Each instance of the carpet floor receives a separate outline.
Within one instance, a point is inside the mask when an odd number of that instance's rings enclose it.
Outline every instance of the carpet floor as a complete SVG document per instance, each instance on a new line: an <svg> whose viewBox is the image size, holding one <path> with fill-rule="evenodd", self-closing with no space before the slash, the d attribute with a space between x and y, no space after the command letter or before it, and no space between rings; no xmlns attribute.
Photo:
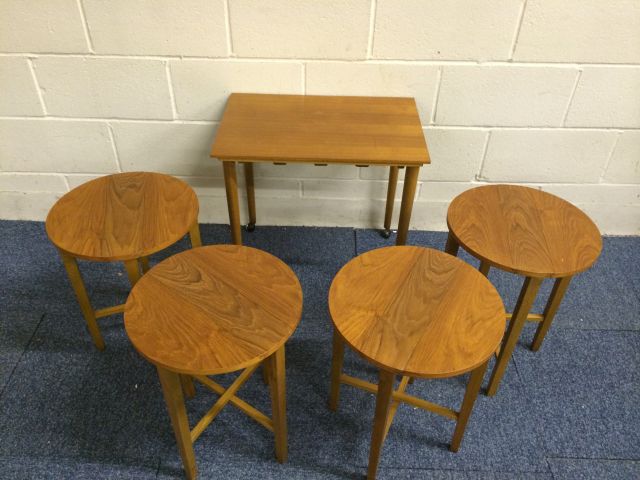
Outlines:
<svg viewBox="0 0 640 480"><path fill-rule="evenodd" d="M450 453L447 448L455 424L451 420L404 405L400 407L384 446L379 469L379 479L491 480L496 479L640 479L640 237L606 237L602 255L594 267L574 279L540 352L534 353L528 348L534 328L527 325L495 398L479 395L459 453ZM134 351L123 329L122 314L100 320L107 348L100 353L93 345L60 260L46 236L43 223L0 220L0 479L178 479L184 476L155 369ZM343 385L338 412L327 410L332 328L326 303L330 282L341 266L363 251L394 244L395 238L382 239L377 231L335 228L259 227L252 233L243 232L246 244L268 251L285 261L298 275L305 295L302 321L287 345L289 461L282 466L274 459L272 434L229 405L194 445L200 478L250 479L360 479L366 472L375 396ZM79 262L95 309L125 301L129 285L122 265ZM418 380L407 392L458 409L468 376L444 380ZM507 310L512 310L523 278L492 269L490 278L504 299ZM268 393L259 375L254 375L237 394L265 412L271 411ZM198 385L196 397L186 402L192 424L212 405L216 397ZM346 372L374 380L376 370L349 351L344 359ZM408 243L444 249L445 233L411 231ZM229 242L228 225L201 225L204 245ZM152 264L188 247L186 239L152 257ZM552 284L545 281L535 307L541 311ZM472 258L462 252L461 258L477 266ZM226 384L233 379L228 374L219 381Z"/></svg>

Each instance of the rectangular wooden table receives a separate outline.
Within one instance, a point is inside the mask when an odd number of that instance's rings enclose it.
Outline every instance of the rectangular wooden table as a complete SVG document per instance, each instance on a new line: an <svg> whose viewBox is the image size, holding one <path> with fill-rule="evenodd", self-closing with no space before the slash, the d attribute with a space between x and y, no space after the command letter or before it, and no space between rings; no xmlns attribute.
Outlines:
<svg viewBox="0 0 640 480"><path fill-rule="evenodd" d="M236 162L244 163L249 213L249 231L255 226L256 216L253 170L253 162L326 164L331 163L361 166L389 166L390 170L384 226L387 236L390 231L394 200L399 168L406 168L396 245L405 245L420 166L431 163L414 98L281 95L235 93L230 95L210 155L222 161L233 243L242 244L237 188Z"/></svg>

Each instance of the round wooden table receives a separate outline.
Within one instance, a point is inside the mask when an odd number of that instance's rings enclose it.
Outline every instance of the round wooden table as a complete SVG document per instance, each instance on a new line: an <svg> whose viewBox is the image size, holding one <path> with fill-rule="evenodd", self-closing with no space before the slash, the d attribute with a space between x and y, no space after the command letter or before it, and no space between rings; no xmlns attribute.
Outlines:
<svg viewBox="0 0 640 480"><path fill-rule="evenodd" d="M557 196L528 187L508 185L493 185L479 187L466 191L455 198L448 209L447 220L449 230L446 251L456 256L460 246L481 261L480 270L486 276L492 266L526 277L513 313L506 316L511 319L487 390L488 395L495 394L526 320L540 322L531 347L535 352L539 349L556 313L572 277L589 268L597 259L603 247L599 230L590 218L578 208ZM543 314L529 314L541 283L544 278L556 278L555 283Z"/></svg>
<svg viewBox="0 0 640 480"><path fill-rule="evenodd" d="M133 172L105 176L88 182L73 189L58 200L51 209L46 220L46 230L49 238L59 251L96 347L104 350L104 343L96 319L124 311L124 304L97 310L92 308L76 259L80 259L100 262L123 261L132 285L140 278L140 268L144 272L149 269L148 256L173 244L189 233L193 247L201 245L199 227L197 221L199 206L197 196L191 187L179 179L163 174L143 172Z"/></svg>
<svg viewBox="0 0 640 480"><path fill-rule="evenodd" d="M253 248L235 245L215 245L189 250L170 257L152 268L132 289L125 307L125 329L136 350L156 367L187 477L191 479L197 477L193 443L227 403L231 403L275 434L276 457L281 463L287 459L286 397L285 392L285 343L299 324L302 310L302 291L296 275L285 263L270 254ZM272 419L234 395L260 364L264 364L272 398ZM190 397L194 393L192 377L219 395L219 400L190 431L182 391ZM207 376L243 370L230 387L224 388Z"/></svg>
<svg viewBox="0 0 640 480"><path fill-rule="evenodd" d="M445 416L457 421L450 449L457 452L489 361L501 341L505 326L505 311L499 294L486 278L466 263L442 252L421 247L397 246L377 249L358 256L343 267L333 280L329 295L329 306L334 328L333 353L329 405L332 410L337 408L340 384L344 383L377 393L377 398L367 478L375 479L381 448L399 403L404 402ZM405 390L412 377L443 378L460 375L472 371L460 412L406 394ZM344 343L379 368L379 385L375 385L342 373ZM396 391L394 385L396 374L403 377Z"/></svg>

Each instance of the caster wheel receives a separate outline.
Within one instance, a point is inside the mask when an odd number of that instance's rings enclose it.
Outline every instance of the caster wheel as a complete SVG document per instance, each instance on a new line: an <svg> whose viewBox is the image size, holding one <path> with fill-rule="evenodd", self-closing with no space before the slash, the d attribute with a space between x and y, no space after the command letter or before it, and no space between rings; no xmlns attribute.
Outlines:
<svg viewBox="0 0 640 480"><path fill-rule="evenodd" d="M254 223L250 223L246 225L246 231L249 232L253 232L255 229L255 225Z"/></svg>
<svg viewBox="0 0 640 480"><path fill-rule="evenodd" d="M391 233L391 231L386 229L380 231L380 235L384 238L387 239L390 237Z"/></svg>

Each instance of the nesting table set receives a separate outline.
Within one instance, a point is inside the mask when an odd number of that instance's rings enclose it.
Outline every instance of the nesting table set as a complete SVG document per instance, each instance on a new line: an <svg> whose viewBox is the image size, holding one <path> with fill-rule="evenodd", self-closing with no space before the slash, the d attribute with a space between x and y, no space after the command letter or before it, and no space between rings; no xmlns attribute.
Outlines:
<svg viewBox="0 0 640 480"><path fill-rule="evenodd" d="M430 161L413 99L231 94L211 154L223 162L233 245L201 246L197 196L187 184L165 174L142 172L117 174L93 180L64 195L52 208L45 223L48 236L59 251L96 348L105 347L96 319L124 311L125 329L135 349L156 368L187 478L197 477L193 443L229 403L274 433L276 460L287 461L285 346L301 319L303 300L299 280L289 267L271 254L241 245L236 169L236 162L245 163L250 231L256 224L253 161L389 166L389 182L383 234L388 237L399 167L406 170L396 246L371 250L349 261L337 274L328 293L329 309L334 328L328 399L331 410L337 409L342 383L377 394L367 478L374 479L385 438L401 402L448 417L456 422L450 449L458 451L490 359L497 356L486 393L495 395L525 321L540 322L531 348L538 351L573 276L591 267L603 246L596 226L582 211L556 196L526 187L493 184L468 190L453 200L446 215L450 234L444 251L405 245L419 168ZM91 305L76 259L104 262L123 261L133 288L125 304L96 310ZM440 379L465 374L471 373L459 411L407 394L406 390L415 378ZM503 302L487 276L491 267L525 276L524 285L512 315L505 313ZM260 366L273 403L270 417L238 397L237 392ZM190 428L184 398L195 395L194 380L220 396L208 412ZM380 370L377 385L343 373L343 358L346 345ZM189 233L193 249L176 254L149 269L149 256L180 240ZM544 277L557 279L543 314L529 312ZM456 257L460 246L481 261L479 271ZM240 371L235 381L226 388L210 376Z"/></svg>

